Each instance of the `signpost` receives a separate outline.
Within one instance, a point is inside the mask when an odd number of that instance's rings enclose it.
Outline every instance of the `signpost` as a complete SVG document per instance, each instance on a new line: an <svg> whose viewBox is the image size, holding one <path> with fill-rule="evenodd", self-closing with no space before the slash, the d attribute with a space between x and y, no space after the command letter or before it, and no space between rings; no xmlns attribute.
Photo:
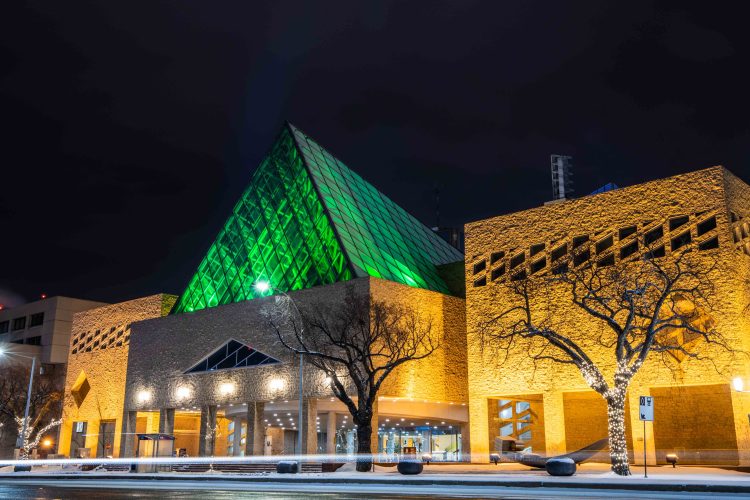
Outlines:
<svg viewBox="0 0 750 500"><path fill-rule="evenodd" d="M643 445L644 467L644 478L647 478L647 456L646 433L646 422L649 421L653 422L654 418L654 409L653 398L649 396L640 396L639 401L639 417L643 424L644 428L643 433Z"/></svg>

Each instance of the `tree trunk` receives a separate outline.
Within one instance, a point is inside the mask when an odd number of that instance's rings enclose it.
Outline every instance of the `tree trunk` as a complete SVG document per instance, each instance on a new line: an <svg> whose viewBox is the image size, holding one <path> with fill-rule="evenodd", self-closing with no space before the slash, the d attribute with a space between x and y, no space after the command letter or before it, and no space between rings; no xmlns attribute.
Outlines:
<svg viewBox="0 0 750 500"><path fill-rule="evenodd" d="M357 429L358 453L357 457L356 470L360 472L369 472L372 467L372 452L371 448L372 426L369 420L366 422L359 421Z"/></svg>
<svg viewBox="0 0 750 500"><path fill-rule="evenodd" d="M625 426L625 390L621 390L613 397L607 398L608 430L611 464L612 471L619 475L626 476L630 475Z"/></svg>

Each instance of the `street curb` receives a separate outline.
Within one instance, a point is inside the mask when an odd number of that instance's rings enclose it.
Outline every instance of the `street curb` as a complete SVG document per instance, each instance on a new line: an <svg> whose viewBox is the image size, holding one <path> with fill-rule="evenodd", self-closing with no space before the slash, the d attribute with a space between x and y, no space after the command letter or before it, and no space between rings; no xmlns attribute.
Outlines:
<svg viewBox="0 0 750 500"><path fill-rule="evenodd" d="M393 479L385 480L374 478L294 477L223 475L188 475L181 477L162 475L154 475L108 474L104 475L46 474L9 473L0 475L0 482L12 482L19 481L31 484L40 483L52 480L109 480L142 481L148 480L159 481L211 481L259 483L312 484L328 484L337 485L348 484L371 485L425 486L505 487L514 488L554 488L612 490L670 492L710 493L750 493L750 480L747 485L717 484L660 483L579 482L571 481L519 480L475 480L414 478L410 479Z"/></svg>

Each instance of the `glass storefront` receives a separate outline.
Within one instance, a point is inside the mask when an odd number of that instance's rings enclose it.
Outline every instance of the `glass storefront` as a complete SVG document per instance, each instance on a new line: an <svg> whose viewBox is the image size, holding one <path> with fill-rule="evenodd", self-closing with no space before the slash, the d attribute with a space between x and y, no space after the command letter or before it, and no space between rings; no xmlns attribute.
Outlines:
<svg viewBox="0 0 750 500"><path fill-rule="evenodd" d="M446 461L452 462L461 461L462 443L460 429L456 426L451 425L429 426L401 426L388 428L381 426L378 431L378 451L386 461L396 460L403 455L414 455L419 458L429 455L431 461L439 462Z"/></svg>

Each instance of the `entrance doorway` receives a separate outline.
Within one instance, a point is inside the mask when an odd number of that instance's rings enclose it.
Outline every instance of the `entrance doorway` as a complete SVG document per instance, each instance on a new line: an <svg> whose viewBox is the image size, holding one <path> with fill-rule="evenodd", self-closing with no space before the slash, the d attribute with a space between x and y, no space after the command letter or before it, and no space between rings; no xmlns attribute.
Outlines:
<svg viewBox="0 0 750 500"><path fill-rule="evenodd" d="M98 441L97 452L96 457L111 457L113 456L115 433L115 420L105 420L100 422Z"/></svg>
<svg viewBox="0 0 750 500"><path fill-rule="evenodd" d="M73 422L70 449L70 458L82 458L79 450L85 450L85 442L86 438L87 422Z"/></svg>

